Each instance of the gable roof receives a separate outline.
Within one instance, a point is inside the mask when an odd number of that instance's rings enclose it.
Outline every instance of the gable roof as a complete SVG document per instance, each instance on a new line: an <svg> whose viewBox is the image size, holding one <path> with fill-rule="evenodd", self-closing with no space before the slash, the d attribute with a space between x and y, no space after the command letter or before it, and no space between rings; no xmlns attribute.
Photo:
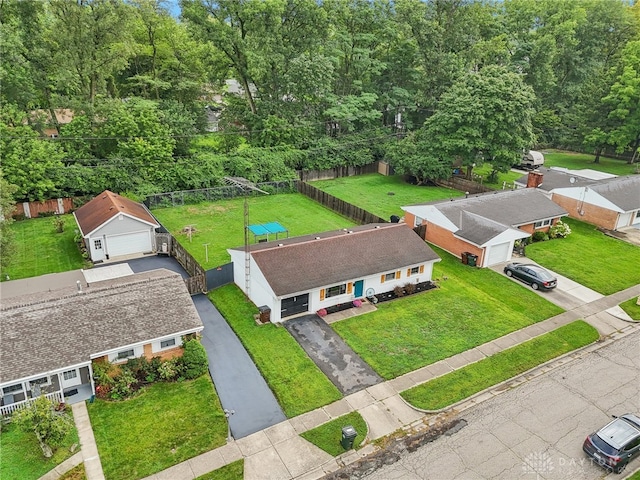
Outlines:
<svg viewBox="0 0 640 480"><path fill-rule="evenodd" d="M137 343L177 334L198 331L204 328L181 276L165 268L96 283L80 294L75 287L42 293L35 298L31 295L16 297L4 300L0 312L0 336L3 340L0 352L0 383L11 381L86 362L99 353Z"/></svg>
<svg viewBox="0 0 640 480"><path fill-rule="evenodd" d="M159 227L159 224L143 204L134 201L107 190L100 194L74 212L75 217L83 236L87 236L101 226L119 214L123 214L141 221L155 227Z"/></svg>
<svg viewBox="0 0 640 480"><path fill-rule="evenodd" d="M606 180L600 182L589 186L590 189L626 212L638 209L640 208L640 175L630 175L632 176L619 177Z"/></svg>
<svg viewBox="0 0 640 480"><path fill-rule="evenodd" d="M559 167L552 167L548 168L541 168L536 171L542 175L542 181L538 188L544 191L548 192L556 188L569 187L576 187L594 184L603 180L617 177L615 175L590 169L571 170ZM528 174L516 179L516 183L526 186L528 181Z"/></svg>
<svg viewBox="0 0 640 480"><path fill-rule="evenodd" d="M424 218L420 213L422 205L432 205L436 208L460 229L463 225L464 219L463 213L468 212L508 227L516 227L547 219L564 216L569 213L549 199L544 193L531 188L524 189L499 191L462 198L403 207L403 209Z"/></svg>
<svg viewBox="0 0 640 480"><path fill-rule="evenodd" d="M251 255L276 295L281 296L336 284L366 276L390 272L412 265L440 260L437 254L410 228L405 224L390 224L383 223L359 226L349 229L333 231L251 245Z"/></svg>
<svg viewBox="0 0 640 480"><path fill-rule="evenodd" d="M494 238L508 230L512 230L515 234L517 231L504 225L484 217L468 212L462 212L462 217L460 220L460 228L455 232L455 236L461 238L478 246L482 246ZM526 237L530 234L522 232L519 237Z"/></svg>

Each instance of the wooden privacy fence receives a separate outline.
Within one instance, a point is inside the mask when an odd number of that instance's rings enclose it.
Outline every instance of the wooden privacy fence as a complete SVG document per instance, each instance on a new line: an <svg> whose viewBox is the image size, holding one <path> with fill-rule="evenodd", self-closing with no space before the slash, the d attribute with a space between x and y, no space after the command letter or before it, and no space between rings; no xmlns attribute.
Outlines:
<svg viewBox="0 0 640 480"><path fill-rule="evenodd" d="M333 196L300 180L297 184L298 191L313 200L354 221L359 224L378 223L386 223L386 220L363 209Z"/></svg>
<svg viewBox="0 0 640 480"><path fill-rule="evenodd" d="M370 173L379 173L378 161L370 164L362 166L342 166L324 170L301 170L297 171L300 180L305 182L309 181L329 179L359 175Z"/></svg>
<svg viewBox="0 0 640 480"><path fill-rule="evenodd" d="M484 186L476 182L459 177L454 176L447 179L441 179L434 183L438 184L436 185L447 187L472 194L482 193L486 192L493 191L492 189Z"/></svg>
<svg viewBox="0 0 640 480"><path fill-rule="evenodd" d="M42 201L23 202L16 204L13 212L12 213L12 217L17 218L35 218L42 214L46 214L50 215L55 214L63 214L72 211L75 207L73 198L59 198Z"/></svg>

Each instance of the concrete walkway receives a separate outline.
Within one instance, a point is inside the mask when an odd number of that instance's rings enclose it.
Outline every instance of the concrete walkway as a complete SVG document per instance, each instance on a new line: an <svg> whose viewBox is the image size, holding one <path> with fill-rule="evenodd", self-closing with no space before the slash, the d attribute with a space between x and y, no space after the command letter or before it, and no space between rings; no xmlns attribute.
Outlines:
<svg viewBox="0 0 640 480"><path fill-rule="evenodd" d="M85 401L71 405L80 442L82 458L84 463L87 480L105 480L105 479L93 431L91 425Z"/></svg>

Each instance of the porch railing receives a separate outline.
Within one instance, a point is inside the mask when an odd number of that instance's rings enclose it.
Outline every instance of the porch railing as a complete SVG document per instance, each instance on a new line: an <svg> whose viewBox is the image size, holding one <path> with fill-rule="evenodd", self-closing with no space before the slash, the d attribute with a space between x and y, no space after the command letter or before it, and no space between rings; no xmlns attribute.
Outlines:
<svg viewBox="0 0 640 480"><path fill-rule="evenodd" d="M0 415L4 417L9 416L15 411L26 407L36 399L34 398L28 398L26 400L7 405L1 406L0 409ZM61 403L64 402L62 392L56 390L56 392L45 394L47 398L55 402Z"/></svg>

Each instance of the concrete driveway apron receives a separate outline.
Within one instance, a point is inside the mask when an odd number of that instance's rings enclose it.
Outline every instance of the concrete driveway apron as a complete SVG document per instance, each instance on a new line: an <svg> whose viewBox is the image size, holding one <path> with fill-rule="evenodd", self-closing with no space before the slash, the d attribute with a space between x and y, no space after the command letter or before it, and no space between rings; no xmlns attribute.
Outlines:
<svg viewBox="0 0 640 480"><path fill-rule="evenodd" d="M228 418L232 434L235 439L242 438L286 420L285 416L275 397L241 343L226 321L207 297L201 294L192 297L194 303L204 325L202 343L206 350L209 361L209 370L224 409L236 411Z"/></svg>
<svg viewBox="0 0 640 480"><path fill-rule="evenodd" d="M320 369L336 386L345 396L382 382L382 378L343 341L324 320L314 314L301 316L284 322L284 326L298 342Z"/></svg>

